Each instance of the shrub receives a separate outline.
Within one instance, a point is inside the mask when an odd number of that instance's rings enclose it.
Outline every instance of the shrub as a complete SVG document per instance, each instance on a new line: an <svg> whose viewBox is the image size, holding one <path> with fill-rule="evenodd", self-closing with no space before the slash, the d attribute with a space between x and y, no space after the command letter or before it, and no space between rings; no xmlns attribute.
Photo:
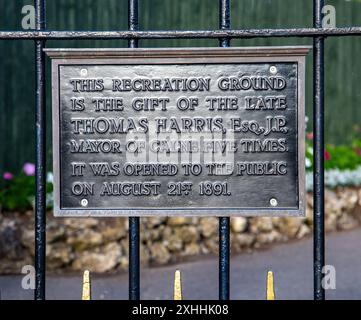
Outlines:
<svg viewBox="0 0 361 320"><path fill-rule="evenodd" d="M325 165L325 170L337 169L342 170L356 170L361 164L361 140L354 140L351 145L342 145L336 146L331 144L327 144L324 151ZM306 167L307 171L313 171L313 136L311 132L306 135Z"/></svg>
<svg viewBox="0 0 361 320"><path fill-rule="evenodd" d="M23 167L23 171L16 175L6 171L3 175L3 186L0 192L0 203L2 210L11 211L15 210L24 211L32 208L34 202L35 188L35 168L34 164L30 163L25 163ZM46 192L51 194L53 187L51 181L47 181L46 186Z"/></svg>

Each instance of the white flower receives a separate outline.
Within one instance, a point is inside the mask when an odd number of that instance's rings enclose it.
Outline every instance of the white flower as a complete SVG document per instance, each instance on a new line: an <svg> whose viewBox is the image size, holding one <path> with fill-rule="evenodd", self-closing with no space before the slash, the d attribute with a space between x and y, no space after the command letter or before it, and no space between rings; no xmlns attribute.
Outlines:
<svg viewBox="0 0 361 320"><path fill-rule="evenodd" d="M334 188L338 186L361 186L361 166L360 166L354 170L345 170L333 169L325 171L325 186L330 188ZM306 191L312 191L313 187L313 176L312 172L306 172ZM306 167L307 165L307 157L306 159Z"/></svg>
<svg viewBox="0 0 361 320"><path fill-rule="evenodd" d="M49 183L53 183L53 173L52 172L48 172L47 174L46 181Z"/></svg>

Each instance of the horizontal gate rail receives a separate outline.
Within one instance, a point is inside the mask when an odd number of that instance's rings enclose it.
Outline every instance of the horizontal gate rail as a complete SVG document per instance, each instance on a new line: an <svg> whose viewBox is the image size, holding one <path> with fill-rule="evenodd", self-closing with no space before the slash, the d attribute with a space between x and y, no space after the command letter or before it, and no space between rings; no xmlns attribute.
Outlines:
<svg viewBox="0 0 361 320"><path fill-rule="evenodd" d="M180 31L176 30L162 31L134 31L130 30L120 31L34 31L0 31L0 40L81 40L87 40L91 39L98 40L123 39L125 40L138 39L181 39L204 38L214 39L225 38L259 38L282 37L313 37L322 36L326 37L349 36L361 36L361 27L343 27L339 28L300 28L278 29L253 29L231 30L188 30Z"/></svg>

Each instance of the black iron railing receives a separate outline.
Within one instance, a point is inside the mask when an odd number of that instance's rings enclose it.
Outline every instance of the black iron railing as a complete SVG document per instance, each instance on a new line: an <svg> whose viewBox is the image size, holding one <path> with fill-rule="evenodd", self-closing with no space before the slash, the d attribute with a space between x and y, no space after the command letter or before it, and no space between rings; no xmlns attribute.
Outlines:
<svg viewBox="0 0 361 320"><path fill-rule="evenodd" d="M46 249L46 111L45 72L45 54L43 50L45 46L45 40L35 40L35 48L36 52L35 56L36 72L36 103L35 120L36 158L36 165L35 182L36 186L35 209L35 258L36 280L35 299L40 300L45 299ZM39 31L46 29L45 18L45 0L35 0L36 20L36 29Z"/></svg>
<svg viewBox="0 0 361 320"><path fill-rule="evenodd" d="M219 300L229 300L229 296L230 264L230 217L220 217L219 220ZM219 29L224 30L230 29L230 0L219 0ZM230 38L221 38L218 44L222 47L230 47Z"/></svg>
<svg viewBox="0 0 361 320"><path fill-rule="evenodd" d="M35 0L36 16L36 31L0 31L0 40L34 40L36 51L36 120L36 187L35 228L35 252L36 282L35 299L45 299L45 254L46 232L45 180L46 168L45 143L45 58L43 50L46 40L75 39L99 39L103 40L116 39L128 40L130 48L137 48L139 39L159 39L190 38L194 39L207 38L219 38L221 47L228 47L232 38L299 37L312 37L314 41L313 49L314 59L314 105L313 109L314 129L314 299L319 300L325 299L325 293L322 287L322 268L325 263L324 236L324 94L324 41L325 37L346 36L361 36L361 27L333 28L322 28L322 9L324 4L324 0L314 0L314 28L266 29L230 30L230 0L219 0L219 30L169 31L138 31L138 0L128 0L128 20L129 30L125 31L47 31L45 21L45 0ZM219 223L219 299L224 300L229 299L230 250L230 218L220 218ZM140 299L139 242L139 217L129 218L129 298L135 300Z"/></svg>
<svg viewBox="0 0 361 320"><path fill-rule="evenodd" d="M139 300L140 298L140 234L140 217L130 217L129 220L129 300ZM138 8L138 0L129 0L128 3L128 29L131 31L136 31L139 29ZM128 48L138 48L138 39L129 39L128 44Z"/></svg>

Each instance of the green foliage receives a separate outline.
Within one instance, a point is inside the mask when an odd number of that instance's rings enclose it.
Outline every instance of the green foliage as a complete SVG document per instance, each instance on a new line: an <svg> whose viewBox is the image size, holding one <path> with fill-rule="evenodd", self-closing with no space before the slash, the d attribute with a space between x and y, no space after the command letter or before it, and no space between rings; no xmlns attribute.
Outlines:
<svg viewBox="0 0 361 320"><path fill-rule="evenodd" d="M5 181L0 192L0 206L2 210L11 211L15 210L24 211L32 208L35 192L35 176L28 176L23 173L13 177L12 180ZM46 192L48 193L52 192L53 187L51 183L46 183Z"/></svg>
<svg viewBox="0 0 361 320"><path fill-rule="evenodd" d="M357 168L357 167L361 165L361 157L357 154L355 149L351 146L341 145L339 146L327 145L326 152L328 152L329 158L325 160L325 170L332 169L349 170L353 170Z"/></svg>
<svg viewBox="0 0 361 320"><path fill-rule="evenodd" d="M325 169L328 170L332 169L347 170L354 170L361 165L361 139L355 139L351 145L342 145L336 146L331 144L327 144L326 147L324 157L325 155ZM312 139L306 139L306 158L306 162L309 162L311 164L307 168L308 172L313 170L313 143Z"/></svg>

